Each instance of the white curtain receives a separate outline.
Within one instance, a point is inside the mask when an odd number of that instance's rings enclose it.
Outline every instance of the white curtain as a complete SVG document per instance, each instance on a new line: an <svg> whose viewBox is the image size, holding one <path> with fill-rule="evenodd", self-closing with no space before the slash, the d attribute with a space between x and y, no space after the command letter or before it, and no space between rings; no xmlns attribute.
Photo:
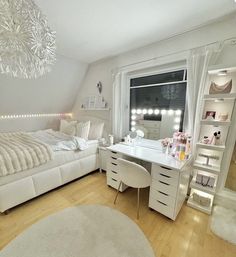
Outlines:
<svg viewBox="0 0 236 257"><path fill-rule="evenodd" d="M193 145L195 145L198 140L199 133L200 127L200 123L203 105L203 101L202 100L205 93L205 89L207 76L207 71L209 66L215 63L220 52L221 46L220 44L210 46L197 49L191 50L187 62L188 79L187 94L187 103L184 123L185 131L194 136L193 137Z"/></svg>
<svg viewBox="0 0 236 257"><path fill-rule="evenodd" d="M113 75L113 99L112 120L112 131L116 141L120 141L120 140L124 135L127 121L126 120L128 116L127 95L126 84L127 86L127 73L121 71L114 74Z"/></svg>

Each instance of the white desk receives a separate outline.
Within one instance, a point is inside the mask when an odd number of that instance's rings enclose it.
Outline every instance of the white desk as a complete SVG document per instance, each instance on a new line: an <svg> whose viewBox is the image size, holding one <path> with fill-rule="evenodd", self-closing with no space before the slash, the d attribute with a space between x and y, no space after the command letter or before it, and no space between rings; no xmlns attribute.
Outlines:
<svg viewBox="0 0 236 257"><path fill-rule="evenodd" d="M180 161L163 153L162 152L160 142L158 146L157 140L152 142L156 144L151 146L152 140L144 140L143 144L136 146L126 145L121 143L108 147L107 180L108 185L117 189L119 184L119 169L117 161L117 158L134 159L134 158L148 162L152 164L151 171L152 181L150 189L149 200L149 207L174 220L175 220L178 213L181 208L186 196L189 182L190 168L189 164L191 160L185 161ZM120 190L122 192L128 187L123 184Z"/></svg>

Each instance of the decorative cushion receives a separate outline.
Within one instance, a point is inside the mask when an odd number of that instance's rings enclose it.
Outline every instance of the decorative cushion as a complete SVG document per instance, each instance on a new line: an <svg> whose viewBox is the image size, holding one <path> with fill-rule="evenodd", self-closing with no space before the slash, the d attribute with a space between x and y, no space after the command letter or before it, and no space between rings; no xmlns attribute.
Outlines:
<svg viewBox="0 0 236 257"><path fill-rule="evenodd" d="M63 118L60 122L60 132L61 132L68 135L74 136L76 132L76 125L77 121L71 121L63 120Z"/></svg>
<svg viewBox="0 0 236 257"><path fill-rule="evenodd" d="M76 128L76 136L80 137L86 140L88 140L88 137L90 129L90 121L86 121L88 122L81 122L77 123Z"/></svg>
<svg viewBox="0 0 236 257"><path fill-rule="evenodd" d="M102 138L103 131L104 125L104 123L100 123L99 122L95 123L91 123L90 130L89 132L88 139L92 140L96 140Z"/></svg>

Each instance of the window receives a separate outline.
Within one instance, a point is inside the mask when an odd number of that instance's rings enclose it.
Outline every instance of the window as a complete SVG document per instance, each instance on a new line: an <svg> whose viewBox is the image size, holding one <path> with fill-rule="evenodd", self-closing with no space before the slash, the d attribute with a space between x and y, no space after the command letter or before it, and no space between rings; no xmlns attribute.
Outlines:
<svg viewBox="0 0 236 257"><path fill-rule="evenodd" d="M146 137L152 139L157 139L167 137L172 137L174 131L178 130L182 131L183 127L183 121L185 108L187 79L187 71L184 69L174 71L142 77L132 78L130 81L130 130L135 130L139 129L143 131Z"/></svg>

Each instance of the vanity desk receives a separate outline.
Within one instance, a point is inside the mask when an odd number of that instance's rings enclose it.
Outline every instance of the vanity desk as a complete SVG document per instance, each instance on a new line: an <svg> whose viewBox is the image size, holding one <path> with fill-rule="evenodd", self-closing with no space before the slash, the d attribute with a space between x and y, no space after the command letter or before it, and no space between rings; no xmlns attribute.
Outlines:
<svg viewBox="0 0 236 257"><path fill-rule="evenodd" d="M119 184L119 169L117 161L118 158L122 158L138 162L140 160L151 164L151 172L152 182L150 187L149 200L149 207L173 220L175 220L185 200L187 193L189 183L190 169L190 160L184 161L180 161L162 152L162 150L160 142L152 140L142 139L137 146L128 145L121 143L108 147L107 171L107 185L117 189ZM124 183L119 190L123 192L127 187Z"/></svg>

